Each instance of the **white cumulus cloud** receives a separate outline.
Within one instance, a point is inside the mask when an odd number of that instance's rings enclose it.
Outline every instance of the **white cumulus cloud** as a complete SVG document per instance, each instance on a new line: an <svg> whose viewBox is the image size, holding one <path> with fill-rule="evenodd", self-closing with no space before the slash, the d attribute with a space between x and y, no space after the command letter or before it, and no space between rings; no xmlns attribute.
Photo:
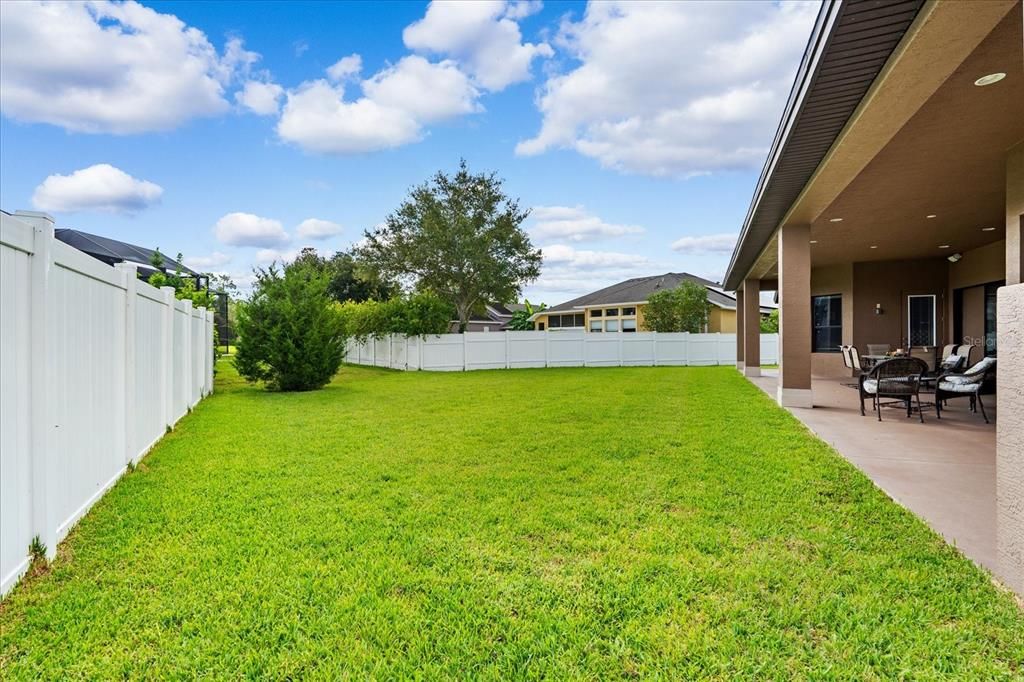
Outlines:
<svg viewBox="0 0 1024 682"><path fill-rule="evenodd" d="M614 1L589 3L582 20L562 24L556 43L573 59L573 68L550 76L541 91L537 103L543 118L538 135L517 144L517 153L530 156L554 148L567 148L597 160L603 167L658 176L690 176L724 170L756 167L762 163L808 37L819 4L808 2L676 2L656 3Z"/></svg>
<svg viewBox="0 0 1024 682"><path fill-rule="evenodd" d="M184 259L184 264L193 269L201 271L209 271L227 264L232 260L232 256L217 251L205 256L186 256Z"/></svg>
<svg viewBox="0 0 1024 682"><path fill-rule="evenodd" d="M3 20L0 24L0 60L3 64L3 86L0 90L0 106L7 117L23 121L48 123L79 132L128 134L171 129L192 118L221 114L229 108L223 91L236 75L246 73L258 55L244 50L239 39L231 40L221 56L202 31L189 26L175 16L158 12L135 2L116 3L99 0L91 2L3 2Z"/></svg>
<svg viewBox="0 0 1024 682"><path fill-rule="evenodd" d="M280 106L279 102L284 93L284 88L276 83L251 80L245 83L242 90L235 93L235 99L242 106L259 115L270 116L278 113Z"/></svg>
<svg viewBox="0 0 1024 682"><path fill-rule="evenodd" d="M472 3L453 0L433 0L428 7L425 16L407 27L403 33L404 43L412 50L444 55L454 59L468 71L477 83L488 90L499 91L511 84L529 80L531 63L538 57L550 57L554 53L547 43L523 43L518 21L542 8L540 2L506 2L502 0L478 0Z"/></svg>
<svg viewBox="0 0 1024 682"><path fill-rule="evenodd" d="M563 243L542 247L543 261L541 276L527 288L526 295L533 301L555 304L630 278L664 272L665 266L639 254L614 251L580 250Z"/></svg>
<svg viewBox="0 0 1024 682"><path fill-rule="evenodd" d="M243 212L233 212L225 215L218 220L214 228L215 237L222 243L235 246L273 247L287 243L290 239L279 221Z"/></svg>
<svg viewBox="0 0 1024 682"><path fill-rule="evenodd" d="M307 239L318 240L326 239L340 234L343 228L340 224L325 220L313 218L309 218L302 221L295 230L298 237Z"/></svg>
<svg viewBox="0 0 1024 682"><path fill-rule="evenodd" d="M108 164L97 164L74 172L68 175L51 174L34 190L32 204L39 210L57 212L97 211L119 213L134 213L159 202L164 190L155 183L135 178L120 169Z"/></svg>
<svg viewBox="0 0 1024 682"><path fill-rule="evenodd" d="M737 240L737 235L733 233L716 234L699 236L688 236L678 239L671 244L671 248L676 251L698 253L702 252L725 253L731 253Z"/></svg>
<svg viewBox="0 0 1024 682"><path fill-rule="evenodd" d="M644 229L640 226L609 223L588 212L581 206L570 207L564 206L539 206L533 208L530 216L533 223L530 229L531 235L541 241L554 240L566 240L577 242L603 239L643 233Z"/></svg>
<svg viewBox="0 0 1024 682"><path fill-rule="evenodd" d="M274 263L286 264L294 260L297 256L299 252L296 250L283 251L270 248L265 248L256 252L254 259L255 263L261 265L267 265Z"/></svg>
<svg viewBox="0 0 1024 682"><path fill-rule="evenodd" d="M422 57L414 55L403 58L396 64L380 71L361 83L363 96L356 99L346 99L345 84L333 84L324 79L308 82L287 93L287 100L277 127L278 134L283 140L294 143L309 151L333 154L359 153L391 148L417 141L423 136L423 126L480 110L477 100L478 94L466 76L450 61L432 63Z"/></svg>
<svg viewBox="0 0 1024 682"><path fill-rule="evenodd" d="M358 75L362 68L362 60L360 54L353 54L342 58L326 70L327 75L329 79L335 82L341 82Z"/></svg>

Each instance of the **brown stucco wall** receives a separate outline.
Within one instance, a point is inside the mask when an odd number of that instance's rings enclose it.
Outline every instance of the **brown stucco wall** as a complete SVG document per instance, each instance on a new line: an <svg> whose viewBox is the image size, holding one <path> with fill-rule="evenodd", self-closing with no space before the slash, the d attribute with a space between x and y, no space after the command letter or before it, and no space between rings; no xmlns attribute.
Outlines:
<svg viewBox="0 0 1024 682"><path fill-rule="evenodd" d="M842 294L843 327L843 343L848 345L853 342L854 315L853 290L853 264L842 264L838 265L812 268L811 277L811 295ZM812 375L824 377L849 375L840 353L812 353Z"/></svg>
<svg viewBox="0 0 1024 682"><path fill-rule="evenodd" d="M971 339L978 340L983 339L984 329L984 287L979 285L1005 280L1006 251L1006 243L1004 239L986 246L963 253L961 260L948 265L949 278L946 302L946 337L950 343L968 343ZM964 311L963 324L963 338L954 338L953 307L954 293L958 289L964 289L963 296Z"/></svg>
<svg viewBox="0 0 1024 682"><path fill-rule="evenodd" d="M997 366L997 383L999 412L997 422L997 556L1000 576L1009 587L1024 595L1024 283L1001 288L998 293L997 303L998 315L997 321L999 358Z"/></svg>
<svg viewBox="0 0 1024 682"><path fill-rule="evenodd" d="M906 338L906 316L907 296L917 294L933 294L937 296L937 345L943 345L947 336L947 319L948 261L944 258L918 260L861 262L853 264L853 344L863 351L867 343L887 343L893 347L904 346ZM881 303L883 315L875 315L875 303Z"/></svg>

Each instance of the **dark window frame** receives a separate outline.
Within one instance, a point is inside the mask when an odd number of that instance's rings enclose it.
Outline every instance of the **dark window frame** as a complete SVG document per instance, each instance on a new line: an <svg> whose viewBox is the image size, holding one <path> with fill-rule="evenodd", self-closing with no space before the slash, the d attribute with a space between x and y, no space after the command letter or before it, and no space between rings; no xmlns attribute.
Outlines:
<svg viewBox="0 0 1024 682"><path fill-rule="evenodd" d="M842 321L842 294L838 293L811 296L811 353L837 353L841 352L843 328ZM832 318L832 308L834 303L838 303L838 324L817 324L815 313L818 301L826 298L829 302L827 318ZM839 341L832 347L821 347L818 342L819 330L827 330L831 341Z"/></svg>

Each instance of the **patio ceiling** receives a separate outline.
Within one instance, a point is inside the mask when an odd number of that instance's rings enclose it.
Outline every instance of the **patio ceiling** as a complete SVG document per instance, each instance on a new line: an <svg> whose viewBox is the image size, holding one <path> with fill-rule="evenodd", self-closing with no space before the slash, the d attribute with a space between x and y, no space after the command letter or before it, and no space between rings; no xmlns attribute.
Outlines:
<svg viewBox="0 0 1024 682"><path fill-rule="evenodd" d="M928 6L844 130L781 223L811 223L813 265L944 256L977 248L1004 238L1006 150L1024 138L1024 83L1021 3L992 2L988 3L938 3ZM775 236L768 240L750 270L750 276L771 279L777 277L777 244ZM984 87L974 86L975 79L996 72L1007 73L1003 81Z"/></svg>

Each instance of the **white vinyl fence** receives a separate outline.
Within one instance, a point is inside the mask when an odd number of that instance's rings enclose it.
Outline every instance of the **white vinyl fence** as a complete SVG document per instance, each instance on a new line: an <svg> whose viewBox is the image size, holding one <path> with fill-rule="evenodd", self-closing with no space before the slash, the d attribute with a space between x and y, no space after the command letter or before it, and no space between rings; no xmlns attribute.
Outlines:
<svg viewBox="0 0 1024 682"><path fill-rule="evenodd" d="M37 535L53 558L57 544L126 469L127 463L136 461L213 387L213 313L176 299L172 287L157 289L137 279L133 263L111 267L55 239L52 221L40 215L0 215L0 491L0 596L10 589L30 564L29 545Z"/></svg>
<svg viewBox="0 0 1024 682"><path fill-rule="evenodd" d="M696 334L643 332L631 333L590 333L570 331L506 331L440 335L423 338L418 337L388 336L363 342L349 341L346 351L346 360L351 363L407 370L458 371L539 367L599 367L603 366L736 365L736 335L729 333ZM778 334L761 334L761 364L776 364L778 360Z"/></svg>

